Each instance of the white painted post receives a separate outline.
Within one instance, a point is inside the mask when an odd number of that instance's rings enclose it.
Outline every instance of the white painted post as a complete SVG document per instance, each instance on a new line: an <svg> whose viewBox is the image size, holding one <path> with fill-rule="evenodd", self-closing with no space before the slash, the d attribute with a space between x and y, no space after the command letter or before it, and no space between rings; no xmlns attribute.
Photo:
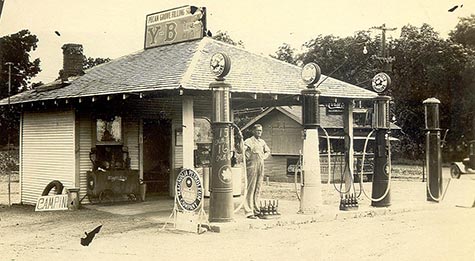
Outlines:
<svg viewBox="0 0 475 261"><path fill-rule="evenodd" d="M193 98L188 96L183 96L182 103L182 112L183 134L183 168L187 168L194 169L194 126L193 103Z"/></svg>

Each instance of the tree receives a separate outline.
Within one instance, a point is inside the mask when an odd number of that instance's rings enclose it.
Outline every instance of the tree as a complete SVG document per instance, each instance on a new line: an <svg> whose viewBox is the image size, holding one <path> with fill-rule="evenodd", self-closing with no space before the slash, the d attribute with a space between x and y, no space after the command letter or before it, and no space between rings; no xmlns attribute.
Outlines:
<svg viewBox="0 0 475 261"><path fill-rule="evenodd" d="M228 33L229 32L223 31L225 32L219 31L216 33L217 34L212 36L213 39L227 43L236 46L240 46L238 47L244 48L244 44L241 40L237 41L234 41Z"/></svg>
<svg viewBox="0 0 475 261"><path fill-rule="evenodd" d="M466 117L465 108L460 105L471 102L461 95L464 91L462 77L462 72L466 71L467 66L471 60L471 51L458 44L442 39L429 24L424 24L419 28L409 25L402 28L400 37L391 43L392 47L391 54L396 58L391 75L394 82L391 92L395 104L394 108L399 126L418 144L424 145L424 107L422 103L426 98L435 97L441 101L440 110L440 126L444 129L449 128L448 145L453 147L457 145L466 134L468 129L463 121Z"/></svg>
<svg viewBox="0 0 475 261"><path fill-rule="evenodd" d="M322 74L335 78L360 86L367 86L372 77L379 71L378 67L380 67L379 63L376 59L371 59L374 55L379 53L381 44L380 38L372 39L368 31L359 31L353 36L342 38L331 35L324 36L320 35L313 39L303 44L303 46L307 51L297 56L297 62L304 64L310 62L315 62L322 68ZM363 51L366 46L366 55Z"/></svg>
<svg viewBox="0 0 475 261"><path fill-rule="evenodd" d="M289 44L285 43L282 44L282 45L278 47L278 49L275 53L275 55L269 55L273 58L275 58L279 60L287 62L287 63L296 64L297 60L296 54L295 53L295 49L290 46Z"/></svg>
<svg viewBox="0 0 475 261"><path fill-rule="evenodd" d="M454 30L453 30L449 33L450 39L454 42L459 43L467 47L474 48L475 48L475 14L470 15L472 16L467 17L463 17L459 19L459 21Z"/></svg>
<svg viewBox="0 0 475 261"><path fill-rule="evenodd" d="M7 62L12 63L11 68L11 91L10 95L13 95L29 88L30 80L40 72L40 59L30 60L30 52L37 48L38 38L27 30L22 30L17 33L0 38L0 99L4 98L8 96L9 66L5 66ZM8 142L14 144L18 144L19 123L18 111L10 107L2 106L0 109L0 145L4 145Z"/></svg>
<svg viewBox="0 0 475 261"><path fill-rule="evenodd" d="M27 30L22 30L17 33L0 38L0 98L8 97L8 67L5 63L10 62L12 63L11 70L11 95L15 94L21 91L29 88L30 80L40 72L40 59L38 58L32 61L30 59L30 52L36 50L38 41L38 38Z"/></svg>
<svg viewBox="0 0 475 261"><path fill-rule="evenodd" d="M387 50L390 56L396 57L389 72L393 84L386 94L392 96L393 102L391 115L395 116L397 125L401 127L403 132L400 149L403 154L412 158L421 158L424 154L424 107L422 102L427 98L436 97L441 100L440 113L440 126L444 129L450 129L447 139L447 150L455 151L470 139L475 139L475 131L469 130L475 114L475 48L471 44L471 38L475 31L475 15L460 21L449 40L443 39L428 23L418 27L408 25L403 27L398 38L388 41ZM376 74L384 69L382 62L375 56L381 56L381 37L371 37L368 31L359 31L353 36L341 38L331 35L319 36L303 44L305 52L295 55L290 47L285 44L278 49L274 57L286 61L293 57L296 64L304 64L310 62L315 62L322 68L322 74L348 82L369 89L371 80ZM461 151L456 158L460 159L465 152ZM368 54L362 53L365 46Z"/></svg>

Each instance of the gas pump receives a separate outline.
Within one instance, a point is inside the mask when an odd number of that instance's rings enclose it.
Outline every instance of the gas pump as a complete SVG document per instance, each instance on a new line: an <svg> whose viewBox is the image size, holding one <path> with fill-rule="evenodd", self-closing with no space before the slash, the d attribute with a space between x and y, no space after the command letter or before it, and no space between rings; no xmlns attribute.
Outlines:
<svg viewBox="0 0 475 261"><path fill-rule="evenodd" d="M211 167L212 165L210 184L210 195L209 222L229 222L233 220L233 214L234 210L231 162L231 127L232 123L230 119L230 91L231 85L224 82L224 77L230 72L231 62L227 55L222 53L217 53L212 56L210 64L212 72L216 75L216 81L209 84L213 94L213 108L211 124L213 135L212 144Z"/></svg>
<svg viewBox="0 0 475 261"><path fill-rule="evenodd" d="M374 109L374 114L375 118L374 127L376 133L374 151L374 164L372 190L372 201L371 205L375 207L385 207L390 206L390 176L391 170L390 147L390 132L388 116L389 112L389 105L390 97L386 96L379 96L375 98Z"/></svg>
<svg viewBox="0 0 475 261"><path fill-rule="evenodd" d="M301 90L302 100L302 116L304 129L303 146L302 173L300 208L299 213L308 213L315 212L318 207L322 205L321 184L319 149L319 145L318 128L320 124L319 113L319 97L320 93L317 89L314 84L319 81L321 74L319 66L314 63L308 63L303 67L301 76L303 80L307 85L307 89Z"/></svg>
<svg viewBox="0 0 475 261"><path fill-rule="evenodd" d="M371 205L375 207L385 207L390 206L390 184L391 172L390 145L390 138L389 107L390 97L381 95L391 84L391 78L385 73L379 73L372 79L372 88L380 95L374 99L374 116L373 123L376 134L374 149L374 163Z"/></svg>
<svg viewBox="0 0 475 261"><path fill-rule="evenodd" d="M442 180L441 157L441 137L439 123L439 107L440 101L435 98L430 98L423 101L425 108L425 120L426 142L426 168L428 172L427 179L427 189L426 191L427 201L440 202L442 191Z"/></svg>

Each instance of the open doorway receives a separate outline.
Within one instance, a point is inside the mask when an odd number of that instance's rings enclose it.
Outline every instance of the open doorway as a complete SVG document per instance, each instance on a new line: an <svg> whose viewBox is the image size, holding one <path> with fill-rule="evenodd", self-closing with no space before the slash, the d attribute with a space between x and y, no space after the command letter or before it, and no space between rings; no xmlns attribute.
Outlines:
<svg viewBox="0 0 475 261"><path fill-rule="evenodd" d="M143 119L143 177L144 181L147 185L147 195L168 195L169 189L169 185L171 145L171 119Z"/></svg>

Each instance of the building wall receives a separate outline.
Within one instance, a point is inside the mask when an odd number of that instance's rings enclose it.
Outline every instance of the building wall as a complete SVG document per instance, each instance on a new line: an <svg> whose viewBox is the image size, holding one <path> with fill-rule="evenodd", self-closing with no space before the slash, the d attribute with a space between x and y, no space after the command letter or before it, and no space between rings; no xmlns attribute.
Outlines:
<svg viewBox="0 0 475 261"><path fill-rule="evenodd" d="M75 114L73 110L66 110L64 111L30 112L24 112L22 119L22 127L20 133L22 142L21 145L21 202L25 204L35 204L37 199L41 194L46 185L53 180L59 180L66 187L73 187L77 185L76 183L75 144Z"/></svg>
<svg viewBox="0 0 475 261"><path fill-rule="evenodd" d="M78 140L79 148L79 188L80 186L79 197L82 198L87 192L87 171L92 170L92 162L90 161L89 154L93 145L92 141L93 133L93 124L90 113L85 112L77 113L77 121L79 121L78 127L79 137L79 142ZM86 197L82 203L89 202Z"/></svg>
<svg viewBox="0 0 475 261"><path fill-rule="evenodd" d="M297 162L303 142L303 128L299 123L277 110L274 110L262 118L255 122L263 126L263 132L262 137L271 149L271 156L265 160L265 175L269 177L271 181L279 181L294 182L294 171L288 171L288 167L289 163ZM344 168L344 159L343 154L331 154L330 173L330 181L340 181L342 172ZM327 142L323 135L320 139L320 157L321 179L325 184L328 180L328 159L326 151ZM336 135L333 130L328 130L330 135ZM325 149L324 153L322 148Z"/></svg>
<svg viewBox="0 0 475 261"><path fill-rule="evenodd" d="M301 125L287 116L276 110L274 110L257 122L263 126L263 132L262 137L271 149L271 155L299 155L299 151L302 146L302 132L303 130Z"/></svg>

